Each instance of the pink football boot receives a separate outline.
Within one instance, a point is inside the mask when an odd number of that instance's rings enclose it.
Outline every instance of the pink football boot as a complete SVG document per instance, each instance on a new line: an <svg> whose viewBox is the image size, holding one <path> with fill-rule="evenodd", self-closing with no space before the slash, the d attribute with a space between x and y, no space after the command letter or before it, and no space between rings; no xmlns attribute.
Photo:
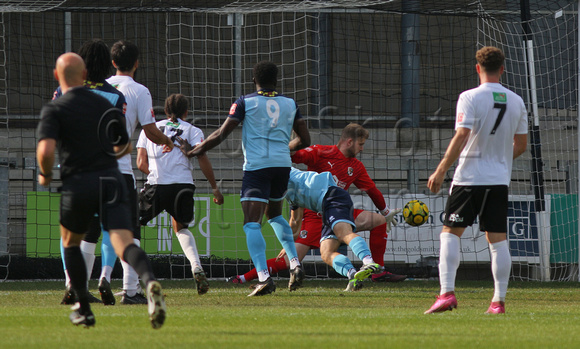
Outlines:
<svg viewBox="0 0 580 349"><path fill-rule="evenodd" d="M437 300L430 309L424 312L424 314L429 314L439 312L443 312L449 310L450 312L453 308L457 308L457 301L454 292L448 292L444 294L437 297Z"/></svg>
<svg viewBox="0 0 580 349"><path fill-rule="evenodd" d="M505 312L505 302L500 302L492 302L491 303L487 311L485 312L488 314L504 314Z"/></svg>

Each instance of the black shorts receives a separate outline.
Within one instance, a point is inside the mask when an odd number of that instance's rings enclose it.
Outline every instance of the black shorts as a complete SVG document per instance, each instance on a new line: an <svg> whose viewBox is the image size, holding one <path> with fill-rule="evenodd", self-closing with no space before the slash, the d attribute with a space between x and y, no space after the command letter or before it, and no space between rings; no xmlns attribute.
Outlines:
<svg viewBox="0 0 580 349"><path fill-rule="evenodd" d="M129 203L131 212L130 218L133 226L132 230L135 239L141 240L141 228L139 222L139 212L138 197L134 177L129 174L122 174L123 178L124 177L128 192Z"/></svg>
<svg viewBox="0 0 580 349"><path fill-rule="evenodd" d="M139 221L139 210L137 202L137 195L135 187L135 182L133 176L126 174L122 174L125 181L127 187L128 197L130 208L131 213L130 217L133 227L134 228L130 229L133 233L134 238L141 240L140 226ZM102 228L101 229L100 219L97 215L92 221L86 234L83 240L92 243L97 243L100 236Z"/></svg>
<svg viewBox="0 0 580 349"><path fill-rule="evenodd" d="M282 201L286 193L290 174L290 167L273 167L252 171L244 171L241 193L241 201L258 201L266 203L270 201Z"/></svg>
<svg viewBox="0 0 580 349"><path fill-rule="evenodd" d="M90 243L97 243L102 231L101 226L100 218L98 214L91 219L91 220L90 224L85 236L84 236L83 240Z"/></svg>
<svg viewBox="0 0 580 349"><path fill-rule="evenodd" d="M354 231L356 228L353 213L354 209L352 200L347 190L334 186L329 188L323 200L322 207L322 220L323 224L320 241L332 238L336 239L333 229L334 225L340 222L348 223L352 225Z"/></svg>
<svg viewBox="0 0 580 349"><path fill-rule="evenodd" d="M444 225L450 227L464 227L471 226L478 215L479 217L479 227L480 231L495 232L507 232L508 194L508 186L502 185L494 185L492 186L453 186L451 194L446 203Z"/></svg>
<svg viewBox="0 0 580 349"><path fill-rule="evenodd" d="M139 221L141 225L145 225L165 209L178 223L187 227L194 217L194 201L195 185L189 184L150 185L146 184L139 194Z"/></svg>
<svg viewBox="0 0 580 349"><path fill-rule="evenodd" d="M60 217L60 224L73 233L82 234L86 233L94 217L98 212L103 229L109 230L114 229L132 229L126 183L118 169L114 168L95 172L81 173L73 175L65 179L61 188Z"/></svg>

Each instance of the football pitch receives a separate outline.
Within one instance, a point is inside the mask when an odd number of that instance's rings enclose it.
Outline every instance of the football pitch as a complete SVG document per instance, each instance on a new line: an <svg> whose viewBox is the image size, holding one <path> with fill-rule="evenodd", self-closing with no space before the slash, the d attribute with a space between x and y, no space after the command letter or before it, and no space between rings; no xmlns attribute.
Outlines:
<svg viewBox="0 0 580 349"><path fill-rule="evenodd" d="M458 282L456 291L459 305L455 311L429 315L422 315L433 303L438 289L438 282L416 280L399 283L365 283L363 290L352 293L343 292L347 280L306 280L303 288L291 293L286 290L287 279L277 279L278 289L272 296L248 297L248 284L241 285L227 284L222 280L211 280L211 288L208 294L198 297L193 280L162 280L168 309L168 317L162 329L153 330L149 324L146 305L93 305L97 323L94 328L75 327L68 320L69 306L59 305L64 292L62 281L0 282L0 348L491 348L580 348L580 294L577 283L510 282L505 315L484 315L492 295L492 281ZM112 280L114 291L121 286L121 280ZM91 292L96 293L96 281L91 281Z"/></svg>

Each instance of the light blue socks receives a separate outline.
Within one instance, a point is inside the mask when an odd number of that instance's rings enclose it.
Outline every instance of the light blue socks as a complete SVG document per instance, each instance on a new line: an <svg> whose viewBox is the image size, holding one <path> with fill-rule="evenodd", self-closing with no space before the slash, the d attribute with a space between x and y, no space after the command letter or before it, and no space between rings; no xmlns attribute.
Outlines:
<svg viewBox="0 0 580 349"><path fill-rule="evenodd" d="M103 230L102 233L101 257L102 259L102 267L109 266L112 268L114 267L116 262L117 256L111 242L109 232Z"/></svg>
<svg viewBox="0 0 580 349"><path fill-rule="evenodd" d="M332 262L333 265L332 265L335 270L340 274L348 278L349 276L349 271L354 268L354 267L351 262L345 255L340 254L334 258Z"/></svg>
<svg viewBox="0 0 580 349"><path fill-rule="evenodd" d="M354 254L363 262L364 258L371 255L370 249L363 238L359 236L358 236L351 240L352 241L348 244Z"/></svg>
<svg viewBox="0 0 580 349"><path fill-rule="evenodd" d="M243 229L246 235L246 240L249 253L256 268L257 272L263 271L268 269L265 251L266 249L266 243L262 235L261 228L261 224L254 222L249 222L244 225Z"/></svg>
<svg viewBox="0 0 580 349"><path fill-rule="evenodd" d="M297 258L297 254L292 232L292 230L288 222L284 219L282 215L278 216L268 220L269 223L272 227L278 239L281 243L287 255L289 260Z"/></svg>

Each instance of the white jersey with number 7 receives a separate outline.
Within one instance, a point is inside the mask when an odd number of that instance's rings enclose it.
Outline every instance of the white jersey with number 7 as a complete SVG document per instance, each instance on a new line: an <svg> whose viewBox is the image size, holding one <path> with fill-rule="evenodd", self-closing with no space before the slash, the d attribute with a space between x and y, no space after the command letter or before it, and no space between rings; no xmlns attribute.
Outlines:
<svg viewBox="0 0 580 349"><path fill-rule="evenodd" d="M458 165L453 178L453 185L509 185L511 177L513 158L513 140L515 134L527 134L528 130L527 110L521 97L498 83L483 83L479 87L462 92L457 104L455 129L466 128L471 130L467 143L460 156Z"/></svg>

